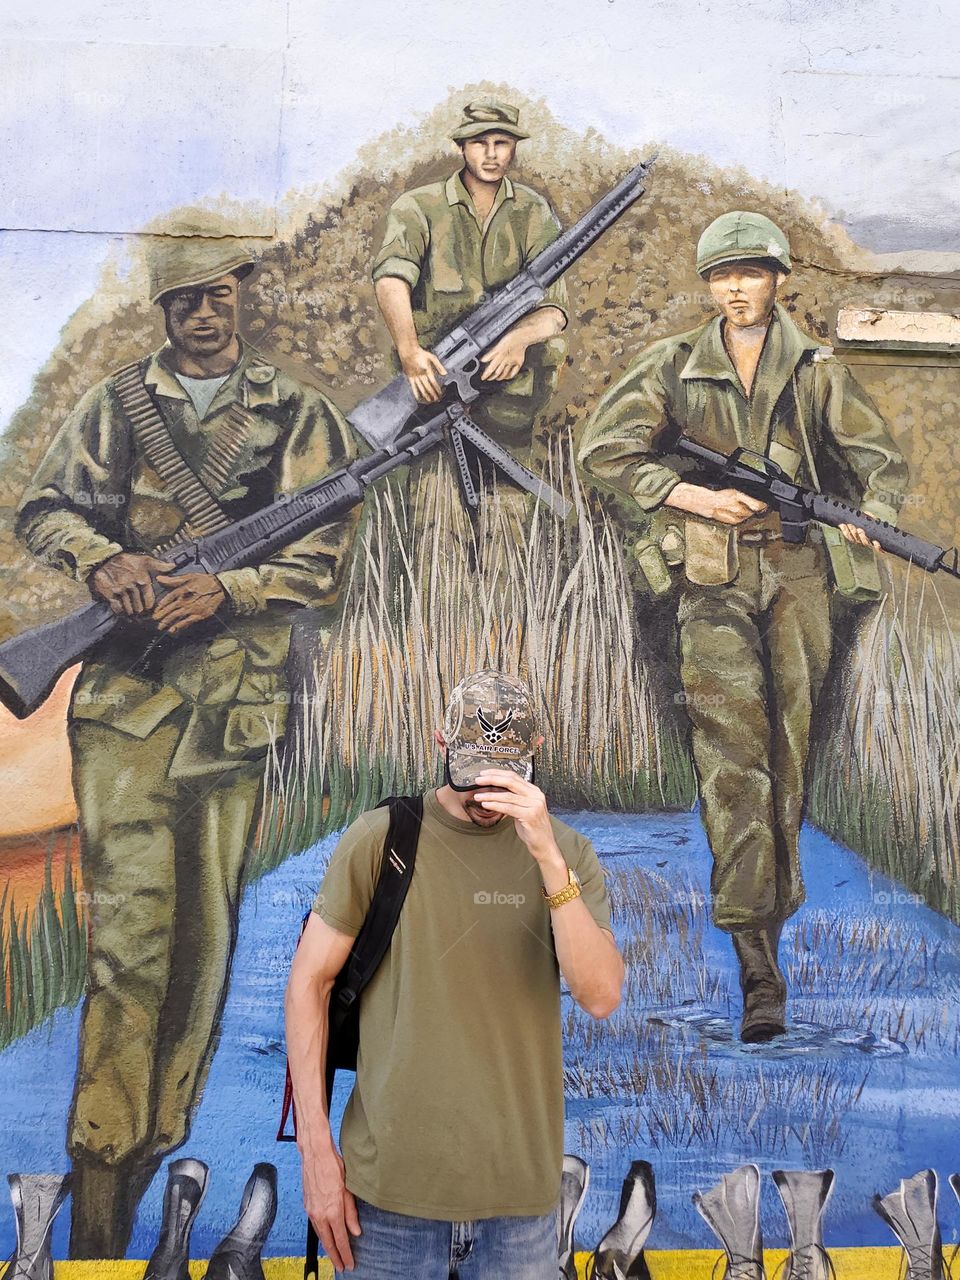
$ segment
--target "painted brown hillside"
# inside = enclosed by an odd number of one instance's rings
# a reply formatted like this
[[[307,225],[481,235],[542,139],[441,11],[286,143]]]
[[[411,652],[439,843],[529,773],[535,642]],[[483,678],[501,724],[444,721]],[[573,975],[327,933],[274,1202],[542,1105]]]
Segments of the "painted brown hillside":
[[[360,151],[355,165],[334,189],[292,195],[280,215],[286,232],[263,250],[261,268],[247,287],[244,332],[267,353],[325,386],[346,409],[388,378],[386,348],[369,278],[369,265],[387,206],[402,190],[451,173],[458,157],[447,136],[465,101],[494,93],[517,103],[533,136],[520,146],[518,178],[548,195],[563,224],[568,223],[639,158],[657,150],[655,142],[635,153],[612,146],[593,130],[580,135],[559,124],[542,101],[532,101],[509,85],[467,85],[409,128],[386,133]],[[780,223],[789,235],[797,263],[783,299],[801,326],[829,342],[840,305],[889,305],[909,309],[954,309],[958,304],[957,285],[946,278],[872,274],[868,257],[810,201],[758,181],[743,171],[721,170],[702,157],[661,150],[647,196],[574,270],[570,284],[576,312],[564,377],[543,433],[575,427],[637,349],[650,340],[698,324],[709,312],[708,297],[693,269],[692,249],[699,232],[716,214],[734,207],[760,208]],[[100,295],[75,314],[4,439],[0,467],[0,570],[4,578],[0,636],[11,634],[84,599],[84,590],[33,563],[11,536],[11,514],[23,487],[63,417],[90,384],[162,340],[158,311],[142,301],[142,275],[109,273]],[[957,411],[960,377],[955,366],[873,370],[866,379],[911,459],[916,497],[910,511],[913,528],[943,538],[956,537],[955,495],[960,477]]]

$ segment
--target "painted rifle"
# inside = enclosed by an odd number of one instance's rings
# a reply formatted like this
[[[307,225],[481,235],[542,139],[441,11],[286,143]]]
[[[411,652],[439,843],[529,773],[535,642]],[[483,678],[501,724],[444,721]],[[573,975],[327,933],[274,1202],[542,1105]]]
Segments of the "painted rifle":
[[[794,483],[782,469],[768,457],[742,447],[728,455],[711,449],[681,434],[668,451],[701,464],[706,468],[710,480],[764,501],[780,515],[784,541],[802,544],[812,521],[837,528],[846,523],[860,528],[884,550],[931,573],[941,570],[960,579],[960,551],[955,547],[942,547],[859,510],[848,503]]]
[[[465,315],[431,350],[448,372],[439,381],[467,405],[482,394],[474,382],[481,370],[480,358],[504,333],[543,301],[547,288],[569,269],[644,192],[646,178],[655,160],[655,156],[631,169],[611,190],[599,199],[577,222],[531,260],[518,274]],[[424,409],[416,400],[405,375],[398,375],[381,391],[363,401],[347,417],[351,425],[374,448],[384,447],[400,434],[412,417]]]
[[[461,494],[469,507],[478,507],[480,482],[473,463],[484,457],[502,473],[543,502],[564,519],[570,504],[473,423],[466,407],[481,394],[472,381],[480,371],[479,356],[543,299],[546,288],[564,272],[642,195],[652,161],[637,165],[570,228],[505,285],[461,320],[435,349],[448,371],[449,400],[438,409],[419,405],[403,375],[358,406],[348,419],[375,452],[219,531],[163,550],[164,558],[174,563],[173,573],[214,572],[258,563],[304,534],[337,520],[362,501],[367,487],[396,468],[414,462],[444,444],[452,451]],[[28,630],[0,645],[0,702],[22,720],[39,707],[67,668],[84,659],[118,627],[136,625],[119,618],[105,601],[95,601],[55,621]],[[144,652],[171,640],[142,631]]]
[[[543,502],[560,518],[566,518],[571,504],[477,427],[457,400],[412,427],[392,443],[291,494],[279,498],[258,511],[218,531],[163,550],[163,557],[174,564],[173,574],[203,572],[211,574],[260,562],[316,528],[335,522],[363,500],[368,487],[398,467],[415,462],[444,445],[451,447],[457,460],[466,463],[465,441],[472,452],[486,458],[502,473]],[[0,645],[0,701],[21,720],[40,707],[65,669],[85,658],[118,627],[135,628],[143,638],[143,654],[160,643],[177,643],[180,638],[164,637],[114,613],[106,601],[94,601],[55,621],[28,630]],[[460,477],[465,500],[474,506],[480,498],[469,471]]]

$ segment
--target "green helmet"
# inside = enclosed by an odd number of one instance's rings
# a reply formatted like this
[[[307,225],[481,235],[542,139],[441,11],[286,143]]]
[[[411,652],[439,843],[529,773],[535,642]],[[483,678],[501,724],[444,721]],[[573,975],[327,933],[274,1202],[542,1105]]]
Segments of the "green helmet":
[[[180,224],[169,234],[153,237],[148,251],[151,301],[156,302],[165,294],[174,290],[206,285],[232,272],[241,278],[254,268],[255,256],[250,246],[242,240],[231,236],[229,230],[221,224],[200,216]]]
[[[718,217],[704,230],[697,245],[696,270],[705,279],[713,268],[733,262],[759,260],[784,273],[789,273],[792,267],[788,240],[782,230],[771,220],[762,214],[749,211],[731,211]]]

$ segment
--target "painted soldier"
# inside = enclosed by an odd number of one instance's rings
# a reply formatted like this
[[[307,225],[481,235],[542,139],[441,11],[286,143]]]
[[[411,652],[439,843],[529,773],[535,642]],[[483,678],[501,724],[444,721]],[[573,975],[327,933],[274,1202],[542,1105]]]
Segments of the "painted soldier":
[[[140,1198],[164,1156],[184,1142],[215,1048],[236,937],[239,899],[260,808],[266,751],[283,733],[289,697],[285,667],[293,618],[304,607],[327,607],[334,601],[354,526],[351,519],[320,529],[252,567],[171,577],[162,548],[242,517],[344,464],[353,454],[346,420],[327,398],[268,363],[237,332],[238,288],[254,264],[248,248],[226,238],[166,237],[152,258],[152,297],[163,308],[168,342],[90,390],[62,425],[18,508],[17,532],[36,556],[83,582],[129,624],[84,665],[74,688],[68,720],[80,825],[83,882],[92,904],[88,984],[83,1011],[68,1146],[73,1161],[71,1257],[123,1257]],[[146,660],[138,656],[150,639],[157,641]]]
[[[382,246],[372,266],[377,300],[395,347],[397,360],[419,402],[432,404],[441,398],[444,367],[429,348],[490,291],[508,282],[534,257],[556,239],[560,226],[544,197],[506,176],[514,161],[518,141],[529,137],[518,125],[518,109],[506,103],[470,103],[452,137],[461,151],[462,167],[447,179],[406,192],[390,208]],[[558,336],[567,324],[566,286],[559,280],[550,287],[541,305],[519,321],[481,358],[480,386],[486,393],[470,408],[475,421],[523,462],[529,460],[534,424],[553,394],[565,344]],[[519,511],[526,509],[525,495],[498,476],[502,498],[508,491]],[[420,472],[429,485],[437,470],[429,465]]]
[[[787,239],[775,224],[759,213],[736,211],[717,218],[700,237],[696,262],[720,314],[703,326],[649,346],[603,399],[584,430],[579,460],[590,473],[627,492],[651,518],[651,537],[639,557],[652,587],[664,587],[670,563],[684,562],[678,608],[680,667],[704,822],[713,858],[711,896],[714,924],[730,933],[739,962],[744,1003],[741,1039],[763,1041],[785,1031],[786,984],[777,959],[782,927],[805,898],[798,852],[811,717],[832,649],[829,584],[855,599],[876,598],[880,584],[873,550],[862,531],[846,525],[839,532],[817,527],[801,545],[784,542],[777,515],[758,500],[732,489],[715,490],[685,479],[692,468],[669,450],[679,432],[726,454],[740,445],[767,455],[800,483],[850,500],[878,519],[894,520],[908,479],[905,464],[879,413],[847,369],[794,324],[775,296],[792,267]]]

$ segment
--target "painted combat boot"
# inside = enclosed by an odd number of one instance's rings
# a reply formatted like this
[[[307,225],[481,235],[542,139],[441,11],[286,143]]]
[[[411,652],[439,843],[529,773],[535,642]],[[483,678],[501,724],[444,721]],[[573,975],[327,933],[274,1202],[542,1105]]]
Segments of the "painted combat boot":
[[[589,1166],[576,1155],[565,1154],[563,1158],[560,1202],[558,1211],[559,1267],[561,1280],[577,1280],[575,1260],[574,1225],[585,1198],[589,1183]]]
[[[277,1170],[271,1163],[257,1163],[244,1189],[238,1219],[231,1230],[218,1245],[211,1256],[204,1280],[265,1280],[261,1258],[262,1251],[273,1225],[277,1210]]]
[[[172,1162],[168,1167],[168,1178],[164,1196],[163,1213],[158,1243],[148,1263],[143,1280],[189,1280],[189,1247],[192,1228],[207,1189],[209,1169],[207,1165],[198,1160],[186,1158]]]
[[[718,1186],[705,1193],[694,1192],[693,1203],[722,1243],[727,1263],[726,1280],[767,1280],[764,1269],[762,1235],[759,1216],[760,1196],[760,1171],[756,1165],[745,1165],[724,1176]]]
[[[9,1174],[8,1181],[16,1217],[17,1247],[15,1255],[7,1262],[2,1273],[2,1280],[53,1280],[54,1272],[51,1245],[52,1224],[70,1191],[70,1175],[43,1175]]]
[[[936,1173],[932,1170],[925,1170],[901,1181],[898,1189],[882,1197],[878,1194],[873,1197],[873,1206],[899,1240],[906,1254],[907,1271],[904,1280],[941,1280],[946,1273],[944,1263],[940,1231],[937,1219],[938,1186]]]
[[[834,1280],[835,1270],[823,1244],[822,1219],[835,1182],[833,1170],[815,1171],[791,1171],[775,1170],[772,1175],[784,1206],[791,1237],[791,1246],[781,1280]]]
[[[740,969],[740,984],[743,997],[743,1011],[740,1033],[741,1041],[747,1043],[765,1042],[785,1032],[787,985],[778,963],[778,949],[782,923],[763,929],[737,929],[730,934]]]
[[[653,1169],[649,1161],[633,1161],[623,1184],[617,1220],[601,1240],[595,1251],[593,1269],[589,1274],[597,1280],[650,1280],[650,1274],[643,1251],[656,1215],[656,1195]]]

